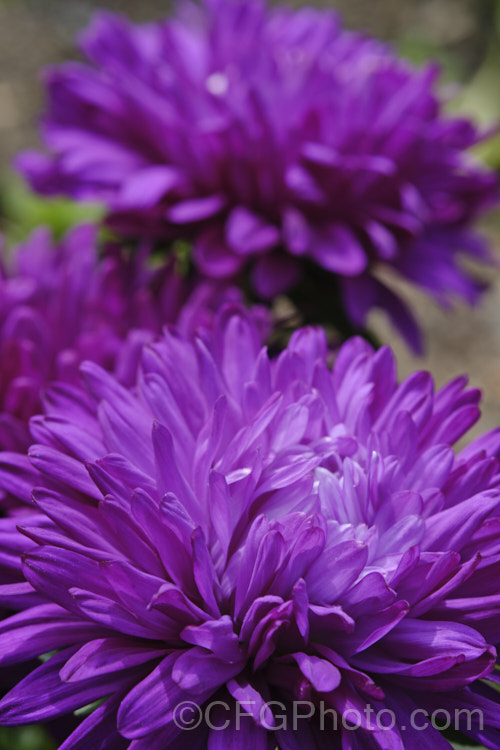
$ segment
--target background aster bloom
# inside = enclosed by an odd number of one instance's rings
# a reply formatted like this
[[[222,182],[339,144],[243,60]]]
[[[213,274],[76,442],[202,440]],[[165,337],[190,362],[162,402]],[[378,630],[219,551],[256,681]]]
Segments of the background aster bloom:
[[[19,576],[0,587],[0,603],[20,611],[0,624],[0,663],[7,666],[56,651],[0,701],[0,723],[9,725],[48,720],[100,700],[100,704],[62,745],[63,750],[88,747],[163,750],[167,748],[280,748],[284,750],[323,748],[447,748],[449,743],[431,726],[420,732],[411,729],[410,714],[416,708],[481,708],[485,723],[469,726],[469,735],[492,748],[500,748],[498,694],[483,678],[498,682],[495,666],[499,626],[500,478],[498,468],[500,431],[485,435],[455,455],[451,446],[477,420],[479,394],[460,377],[435,394],[429,374],[417,373],[398,386],[393,356],[387,347],[376,353],[358,338],[344,345],[331,372],[327,365],[324,333],[311,329],[298,330],[281,356],[270,362],[254,324],[243,314],[226,307],[215,321],[212,333],[194,341],[171,332],[144,350],[137,388],[129,390],[93,362],[82,365],[86,396],[74,386],[56,385],[45,398],[45,415],[32,418],[33,444],[27,457],[2,454],[0,486],[37,510],[18,531],[7,518],[2,521],[1,564]],[[293,699],[321,703],[343,715],[359,710],[363,724],[356,732],[321,728],[317,719],[284,728],[266,704],[277,700],[289,710]],[[203,708],[216,699],[229,707],[213,723],[229,722],[224,732],[210,730],[204,722],[188,735],[175,725],[174,707],[185,700]],[[365,706],[394,710],[397,726],[383,730],[363,710]],[[236,705],[253,714],[236,729]]]
[[[52,380],[79,382],[78,367],[83,360],[90,359],[115,372],[122,383],[135,383],[140,347],[161,331],[163,325],[174,322],[188,335],[198,328],[210,327],[214,309],[224,301],[241,301],[241,293],[220,283],[188,281],[177,275],[172,261],[152,271],[142,257],[128,258],[118,246],[108,246],[106,256],[99,259],[95,227],[86,224],[75,229],[58,245],[54,244],[48,231],[40,229],[3,261],[0,286],[0,448],[21,450],[29,446],[28,419],[41,409],[40,400],[41,390]]]
[[[49,154],[25,153],[18,162],[34,189],[46,194],[64,193],[79,199],[98,199],[108,204],[110,224],[127,235],[192,238],[196,265],[209,277],[226,277],[250,268],[255,291],[265,299],[290,289],[307,319],[332,319],[338,294],[353,326],[360,327],[373,306],[384,307],[415,349],[420,346],[415,322],[400,300],[372,274],[379,267],[388,266],[446,306],[456,295],[474,303],[482,287],[459,265],[459,253],[484,260],[486,247],[470,226],[497,198],[497,177],[475,164],[466,152],[483,137],[468,120],[446,116],[435,90],[437,71],[434,66],[417,70],[376,41],[342,30],[335,15],[327,11],[269,9],[260,0],[206,0],[202,8],[184,4],[175,19],[137,27],[110,13],[100,13],[82,37],[81,47],[90,64],[70,63],[49,70],[46,77],[48,105],[43,122],[43,135]]]

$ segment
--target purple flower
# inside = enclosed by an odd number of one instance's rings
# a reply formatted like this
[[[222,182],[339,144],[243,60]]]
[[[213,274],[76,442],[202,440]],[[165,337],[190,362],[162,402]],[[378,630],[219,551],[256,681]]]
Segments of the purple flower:
[[[484,436],[456,454],[451,447],[477,419],[479,395],[461,377],[435,393],[430,375],[421,371],[398,386],[393,355],[387,347],[376,353],[359,338],[344,345],[330,371],[323,332],[306,328],[294,334],[287,349],[273,361],[260,346],[258,329],[245,315],[227,307],[218,315],[211,332],[193,341],[168,330],[160,341],[144,348],[137,388],[127,388],[93,362],[81,366],[86,393],[73,386],[57,385],[45,397],[45,415],[31,419],[33,444],[27,456],[1,455],[0,486],[37,510],[18,531],[9,518],[1,521],[0,569],[12,572],[0,589],[0,603],[20,611],[0,624],[0,664],[7,666],[56,651],[0,701],[0,723],[10,725],[53,719],[95,702],[100,703],[61,747],[154,750],[193,748],[322,749],[449,748],[449,744],[431,725],[419,733],[409,721],[415,710],[481,709],[485,724],[462,713],[464,731],[490,748],[499,748],[498,693],[481,678],[497,682],[495,643],[500,632],[499,586],[500,520],[499,430]],[[203,710],[217,732],[204,721],[193,732],[182,731],[176,707],[188,701]],[[293,701],[329,710],[323,729],[317,714],[292,726]],[[328,724],[334,711],[341,717],[360,715],[361,727],[355,732]],[[382,708],[394,712],[394,726],[383,730],[374,717]],[[236,726],[239,710],[252,714]]]
[[[187,281],[177,274],[172,260],[153,272],[139,255],[130,260],[119,246],[109,246],[104,257],[98,257],[95,228],[89,225],[76,228],[56,247],[47,230],[41,229],[3,261],[0,284],[0,449],[24,450],[30,443],[28,419],[41,409],[40,401],[41,391],[52,379],[73,383],[79,380],[78,367],[83,360],[89,359],[114,372],[122,383],[135,383],[139,353],[143,344],[161,331],[163,325],[175,322],[182,332],[189,334],[198,328],[210,327],[215,309],[224,301],[241,301],[241,294],[221,282]]]
[[[213,279],[250,271],[255,291],[264,299],[290,289],[302,304],[301,284],[317,269],[321,270],[305,300],[310,318],[318,319],[318,296],[331,305],[339,294],[353,326],[361,328],[371,307],[383,307],[416,350],[421,346],[414,319],[399,298],[373,274],[380,267],[388,267],[427,292],[445,307],[458,295],[473,304],[482,288],[459,263],[460,253],[483,260],[489,255],[482,240],[470,226],[497,199],[497,178],[479,166],[465,152],[484,137],[468,120],[445,115],[436,90],[436,67],[417,70],[381,43],[341,29],[334,13],[311,9],[268,9],[260,0],[207,0],[201,9],[185,4],[174,19],[138,27],[110,13],[100,13],[82,37],[81,47],[90,64],[68,63],[47,72],[48,105],[43,122],[43,135],[49,154],[25,153],[18,162],[34,189],[46,194],[63,193],[78,199],[98,199],[109,206],[109,223],[127,235],[193,239],[196,266]]]

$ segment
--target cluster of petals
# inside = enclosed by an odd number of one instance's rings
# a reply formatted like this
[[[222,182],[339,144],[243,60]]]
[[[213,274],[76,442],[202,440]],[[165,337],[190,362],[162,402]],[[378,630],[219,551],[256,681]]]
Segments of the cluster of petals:
[[[399,298],[378,278],[377,268],[388,267],[447,306],[456,295],[474,303],[482,288],[459,263],[461,254],[485,260],[488,251],[472,225],[497,199],[496,175],[476,164],[468,152],[484,135],[468,120],[447,115],[435,87],[438,71],[432,66],[416,69],[378,41],[342,29],[336,15],[327,10],[270,8],[260,0],[207,0],[199,7],[186,3],[171,20],[138,26],[110,13],[99,13],[80,40],[87,63],[67,63],[49,70],[46,77],[48,101],[42,131],[48,153],[28,152],[17,163],[34,188],[44,194],[64,193],[78,199],[100,200],[108,206],[110,224],[127,236],[192,239],[196,266],[209,277],[223,278],[249,270],[255,291],[264,299],[299,286],[311,265],[330,274],[329,294],[340,297],[352,324],[362,326],[371,307],[384,307],[414,348],[420,347],[417,326]]]
[[[131,384],[135,382],[141,346],[161,332],[163,325],[175,322],[179,329],[187,335],[211,326],[215,310],[224,302],[243,302],[241,292],[220,282],[183,278],[178,272],[172,259],[152,269],[147,254],[132,255],[116,244],[109,244],[103,254],[98,250],[97,229],[90,224],[74,228],[60,243],[54,242],[49,231],[43,228],[36,230],[27,241],[4,256],[0,273],[0,449],[24,450],[30,443],[28,423],[30,417],[41,410],[41,392],[53,380],[75,383],[79,381],[78,366],[85,360],[91,360],[114,372],[122,383]],[[267,315],[259,308],[254,308],[255,319],[260,321],[265,336]]]
[[[479,393],[459,378],[436,392],[430,375],[421,371],[398,385],[393,355],[387,347],[375,352],[359,338],[344,344],[331,368],[323,331],[299,329],[279,357],[271,360],[249,315],[228,305],[217,316],[211,331],[193,339],[170,330],[143,350],[137,385],[129,387],[93,362],[81,366],[83,390],[73,384],[55,384],[44,397],[44,414],[31,419],[32,444],[28,455],[0,454],[0,487],[32,510],[21,522],[3,518],[0,528],[0,604],[17,612],[0,623],[0,665],[7,666],[51,654],[0,701],[0,723],[10,725],[50,720],[98,702],[60,749],[107,748],[137,750],[251,748],[373,750],[451,747],[431,724],[425,731],[412,730],[409,717],[414,710],[479,708],[484,719],[462,729],[489,748],[500,748],[498,697],[495,647],[500,629],[500,431],[488,433],[455,454],[452,446],[478,418]],[[283,727],[272,708],[274,700],[292,714],[294,700],[326,705],[341,717],[356,711],[364,718],[358,731],[320,726],[316,718]],[[212,723],[228,722],[223,732],[204,723],[187,733],[175,721],[175,707],[186,701],[202,708],[215,701],[229,708]],[[393,711],[396,725],[383,729],[364,709]],[[236,727],[237,706],[252,714]]]

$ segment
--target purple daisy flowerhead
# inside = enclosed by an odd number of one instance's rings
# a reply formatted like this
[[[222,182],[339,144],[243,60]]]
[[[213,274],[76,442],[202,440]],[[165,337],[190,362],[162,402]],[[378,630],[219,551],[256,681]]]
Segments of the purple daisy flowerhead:
[[[373,306],[385,308],[414,348],[420,348],[417,326],[399,298],[373,275],[378,267],[388,267],[446,305],[457,295],[473,303],[482,288],[459,264],[460,253],[484,260],[488,250],[471,225],[497,198],[497,178],[474,162],[466,151],[484,137],[470,121],[446,115],[436,90],[437,68],[416,69],[379,42],[342,29],[334,13],[312,9],[269,9],[260,0],[206,0],[200,8],[185,3],[173,19],[138,27],[111,13],[99,13],[80,41],[87,63],[68,63],[49,70],[46,77],[48,100],[42,131],[48,154],[26,153],[17,162],[33,187],[44,194],[60,193],[103,201],[109,207],[109,222],[121,232],[135,236],[187,237],[194,241],[194,261],[205,275],[218,278],[249,271],[256,291],[263,299],[291,289],[302,302],[301,282],[316,273],[314,291],[307,291],[305,303],[310,320],[316,314],[318,284],[325,299],[339,297],[354,327],[361,327]]]
[[[74,383],[79,381],[79,366],[83,360],[89,359],[114,372],[122,383],[135,383],[139,355],[143,344],[160,333],[164,324],[176,323],[181,331],[189,335],[199,328],[210,327],[216,307],[226,301],[242,302],[241,294],[221,282],[184,280],[176,271],[172,260],[155,270],[149,268],[148,257],[129,257],[118,245],[108,246],[103,256],[99,254],[95,226],[83,225],[73,230],[59,243],[54,243],[48,230],[39,229],[25,242],[2,260],[0,282],[0,448],[23,451],[30,443],[28,419],[41,410],[41,391],[52,380]],[[257,307],[255,314],[257,319],[261,314]]]
[[[495,647],[500,631],[499,586],[500,520],[499,431],[483,436],[455,455],[452,446],[477,419],[479,395],[461,377],[435,393],[430,375],[420,372],[398,385],[393,356],[388,348],[375,352],[359,338],[347,343],[329,368],[324,333],[314,329],[298,330],[280,357],[270,360],[250,317],[228,306],[219,313],[211,332],[193,341],[168,330],[160,341],[145,347],[137,387],[127,388],[93,362],[81,366],[86,393],[73,386],[55,385],[45,397],[45,414],[31,419],[33,444],[28,456],[1,455],[0,486],[37,511],[17,530],[9,518],[0,522],[1,604],[19,611],[0,624],[0,664],[7,666],[56,651],[0,701],[0,724],[11,725],[48,720],[99,702],[62,746],[64,750],[93,747],[138,750],[245,748],[376,750],[451,747],[430,723],[420,721],[423,711],[447,710],[467,734],[492,748],[500,748],[498,693],[487,681],[498,682]]]

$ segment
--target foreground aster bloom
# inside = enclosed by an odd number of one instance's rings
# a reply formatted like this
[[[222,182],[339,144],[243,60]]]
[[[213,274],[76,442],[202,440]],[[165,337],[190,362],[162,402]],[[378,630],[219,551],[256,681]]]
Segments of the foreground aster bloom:
[[[189,334],[198,328],[210,327],[214,311],[223,301],[241,301],[241,294],[219,282],[188,282],[176,274],[173,261],[152,272],[139,256],[129,260],[118,247],[109,247],[107,257],[98,258],[95,228],[89,225],[76,228],[58,246],[54,245],[48,231],[41,229],[3,261],[0,283],[0,448],[22,450],[29,446],[28,418],[40,411],[40,391],[52,380],[79,381],[78,368],[83,360],[89,359],[116,373],[122,383],[135,383],[139,353],[142,345],[160,332],[164,324],[175,322],[182,332]]]
[[[469,121],[445,116],[435,90],[437,71],[433,66],[417,70],[380,43],[340,29],[337,17],[328,11],[269,9],[259,0],[206,0],[201,9],[185,4],[173,20],[138,27],[110,13],[100,13],[81,39],[82,50],[91,64],[67,63],[47,73],[48,105],[42,132],[50,154],[28,153],[19,158],[19,166],[35,189],[46,194],[64,193],[78,199],[97,199],[108,204],[110,223],[121,232],[137,236],[188,237],[194,241],[194,260],[205,275],[221,278],[249,268],[257,295],[267,299],[290,288],[310,319],[319,319],[321,298],[331,303],[339,294],[354,327],[362,326],[371,307],[384,307],[415,349],[420,346],[415,322],[400,300],[371,273],[385,265],[433,295],[444,306],[456,295],[474,303],[482,287],[458,264],[459,253],[484,260],[488,252],[471,225],[496,199],[496,177],[473,163],[465,152],[483,137]],[[313,291],[301,288],[301,282],[315,273]]]
[[[500,479],[498,471],[499,431],[486,435],[455,456],[451,446],[477,419],[479,394],[459,378],[435,394],[429,374],[419,372],[398,386],[393,356],[387,348],[376,353],[361,339],[347,342],[329,371],[323,332],[305,328],[294,335],[286,351],[272,362],[260,347],[258,331],[248,319],[226,307],[215,322],[212,334],[193,342],[171,332],[145,349],[137,389],[127,389],[94,363],[82,365],[87,396],[73,386],[55,386],[45,398],[45,415],[32,419],[33,445],[27,457],[3,454],[0,485],[39,510],[18,532],[7,518],[2,526],[1,562],[20,577],[0,589],[0,604],[21,610],[0,625],[0,663],[7,666],[56,651],[0,701],[0,724],[11,725],[48,720],[99,701],[61,748],[129,748],[135,750],[247,748],[292,750],[450,747],[436,729],[414,730],[409,718],[416,709],[481,709],[484,727],[473,712],[468,734],[492,748],[500,748],[498,693],[481,678],[498,681],[495,665],[499,626]],[[355,732],[314,717],[291,724],[294,700],[333,710],[342,718],[359,712],[361,727]],[[186,733],[179,724],[193,719],[175,708],[210,710],[209,721]],[[384,729],[366,709],[394,711],[394,726]],[[248,714],[237,727],[238,707]]]

